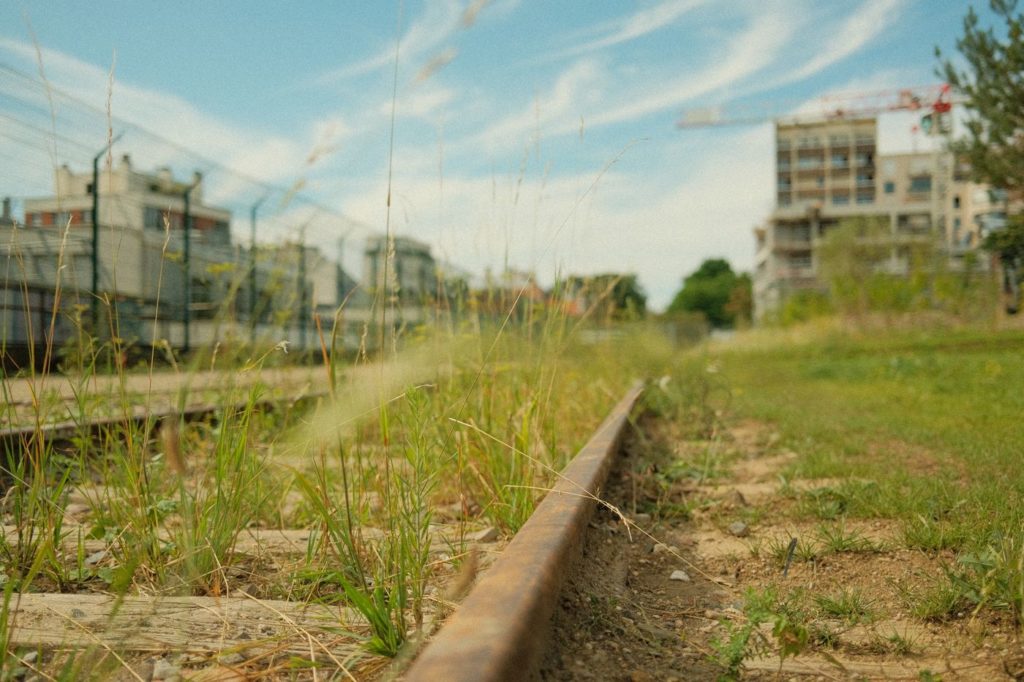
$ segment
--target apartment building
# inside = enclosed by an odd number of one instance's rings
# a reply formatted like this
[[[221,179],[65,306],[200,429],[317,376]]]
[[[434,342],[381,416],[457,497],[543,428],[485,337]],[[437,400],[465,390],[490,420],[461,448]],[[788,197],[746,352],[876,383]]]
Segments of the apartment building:
[[[356,285],[354,281],[316,247],[292,243],[258,247],[255,253],[231,241],[229,210],[204,203],[202,178],[198,173],[185,182],[176,179],[167,167],[151,173],[136,170],[127,154],[99,175],[99,230],[92,234],[93,172],[76,173],[66,166],[56,169],[54,196],[24,199],[24,221],[0,220],[0,244],[6,257],[6,280],[0,283],[0,342],[8,347],[39,343],[56,307],[55,344],[74,337],[76,317],[88,326],[92,307],[97,307],[99,333],[110,329],[105,312],[109,307],[117,312],[117,336],[143,346],[155,339],[181,349],[239,339],[264,338],[309,348],[316,346],[315,314],[330,318]],[[344,344],[353,348],[359,343],[355,332],[345,329]],[[190,228],[187,257],[185,245],[186,190]],[[350,310],[346,321],[351,326],[366,318]]]
[[[887,224],[887,255],[877,267],[893,274],[907,273],[914,244],[934,243],[947,251],[955,268],[965,253],[977,247],[987,232],[1005,223],[1004,197],[968,180],[966,169],[956,164],[951,153],[941,151],[887,155],[878,151],[876,118],[860,118],[807,122],[777,122],[776,127],[776,207],[764,225],[755,230],[757,248],[753,284],[755,321],[779,309],[789,295],[804,289],[825,289],[820,276],[820,247],[827,233],[845,219],[865,217]]]

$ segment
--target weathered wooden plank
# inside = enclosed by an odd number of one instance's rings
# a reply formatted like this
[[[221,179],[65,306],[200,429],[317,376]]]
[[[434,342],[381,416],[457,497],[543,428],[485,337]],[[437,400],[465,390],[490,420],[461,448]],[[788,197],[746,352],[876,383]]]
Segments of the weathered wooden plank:
[[[215,653],[227,650],[244,650],[250,653],[273,650],[323,658],[329,653],[334,656],[355,650],[359,646],[355,636],[342,634],[365,632],[365,621],[353,610],[346,607],[244,598],[178,597],[118,597],[92,594],[23,594],[12,597],[9,644],[15,646],[41,646],[45,648],[77,648],[95,646],[121,651],[167,651],[201,653]]]
[[[304,554],[307,550],[311,538],[319,532],[314,530],[278,529],[253,529],[243,530],[238,536],[234,550],[235,554],[292,556]],[[76,553],[80,546],[86,556],[111,548],[111,543],[101,539],[88,539],[84,537],[89,529],[85,525],[65,524],[62,544],[66,552]],[[438,554],[459,548],[459,537],[456,527],[433,527],[431,533],[431,553]],[[464,539],[467,544],[493,542],[498,536],[493,528],[485,527],[466,532]],[[358,530],[362,539],[368,541],[378,541],[385,535],[380,529],[369,527]],[[17,538],[16,526],[2,525],[5,540],[13,543]],[[171,536],[161,533],[161,539],[168,541]]]

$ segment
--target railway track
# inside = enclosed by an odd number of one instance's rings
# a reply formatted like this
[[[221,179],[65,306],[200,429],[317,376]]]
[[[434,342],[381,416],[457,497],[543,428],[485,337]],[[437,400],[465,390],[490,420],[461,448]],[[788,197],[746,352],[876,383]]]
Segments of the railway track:
[[[581,549],[581,542],[643,387],[635,384],[615,406],[584,447],[561,473],[557,482],[489,571],[483,577],[409,670],[406,679],[425,682],[435,680],[491,682],[528,679],[536,671],[550,631],[550,621],[558,601],[559,592]]]
[[[312,662],[314,669],[325,665],[348,672],[362,648],[350,635],[368,632],[366,616],[347,606],[252,597],[245,589],[225,589],[223,596],[115,596],[108,594],[13,593],[8,595],[6,645],[11,651],[83,649],[100,658],[114,656],[137,679],[158,679],[152,667],[161,665],[188,666],[190,660],[212,662],[204,671],[274,671],[297,655]],[[403,675],[408,680],[521,680],[525,670],[535,671],[544,652],[545,635],[563,583],[580,552],[581,541],[642,389],[639,383],[630,389],[566,468],[525,525],[499,553],[495,530],[475,522],[457,533],[442,526],[432,527],[431,553],[444,561],[456,543],[482,548],[482,578]],[[260,561],[280,564],[310,551],[323,538],[319,530],[252,530],[237,537],[235,550]],[[10,453],[32,445],[35,439],[70,443],[88,433],[93,438],[124,425],[124,416],[82,424],[70,422],[38,427],[10,428],[0,432],[0,446]],[[92,563],[102,563],[113,549],[109,541],[93,537],[86,527],[67,524],[62,541],[65,549]],[[232,406],[194,405],[183,414],[175,410],[139,411],[129,417],[152,426],[168,419],[202,418]],[[378,676],[380,666],[356,670],[356,675]],[[427,620],[442,621],[443,612],[427,613]],[[32,661],[19,654],[16,658],[32,670]],[[367,527],[364,538],[384,532]],[[15,530],[4,528],[6,538]]]

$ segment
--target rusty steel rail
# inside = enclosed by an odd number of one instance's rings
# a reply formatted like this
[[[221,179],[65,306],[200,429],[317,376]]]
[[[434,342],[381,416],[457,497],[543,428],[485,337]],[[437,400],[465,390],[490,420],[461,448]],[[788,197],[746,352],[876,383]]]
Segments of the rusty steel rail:
[[[483,576],[454,614],[414,662],[405,676],[406,681],[489,682],[529,679],[536,670],[550,629],[549,624],[566,576],[580,553],[584,532],[596,506],[598,494],[610,471],[632,412],[644,387],[638,382],[612,410],[592,437],[563,471],[558,481],[493,565]]]

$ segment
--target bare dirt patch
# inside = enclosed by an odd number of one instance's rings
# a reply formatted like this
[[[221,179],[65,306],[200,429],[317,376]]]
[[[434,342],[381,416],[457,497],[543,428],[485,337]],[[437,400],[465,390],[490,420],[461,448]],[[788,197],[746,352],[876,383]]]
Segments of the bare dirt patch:
[[[714,680],[731,675],[745,679],[908,679],[979,680],[1024,679],[1024,650],[1008,615],[959,609],[937,620],[920,615],[919,603],[940,586],[955,558],[951,552],[920,552],[901,545],[900,523],[889,519],[838,518],[826,521],[804,517],[794,511],[799,492],[839,485],[835,480],[783,481],[777,475],[799,456],[779,449],[770,427],[746,421],[714,443],[692,440],[667,444],[663,451],[700,463],[710,446],[728,454],[728,472],[711,481],[665,481],[663,474],[672,462],[644,463],[650,452],[634,442],[609,484],[607,499],[659,541],[630,529],[614,513],[601,509],[587,534],[584,557],[564,594],[555,620],[553,641],[540,676],[552,680]],[[768,602],[774,610],[803,629],[808,639],[782,661],[779,655],[784,636],[774,632],[772,619],[750,630],[749,645],[730,660],[728,647],[732,637],[750,623],[750,601]],[[653,505],[693,509],[689,517],[662,517]],[[645,425],[654,440],[671,436],[664,424]],[[798,542],[785,572],[787,549],[794,536]],[[671,579],[674,571],[683,571],[687,580]]]

